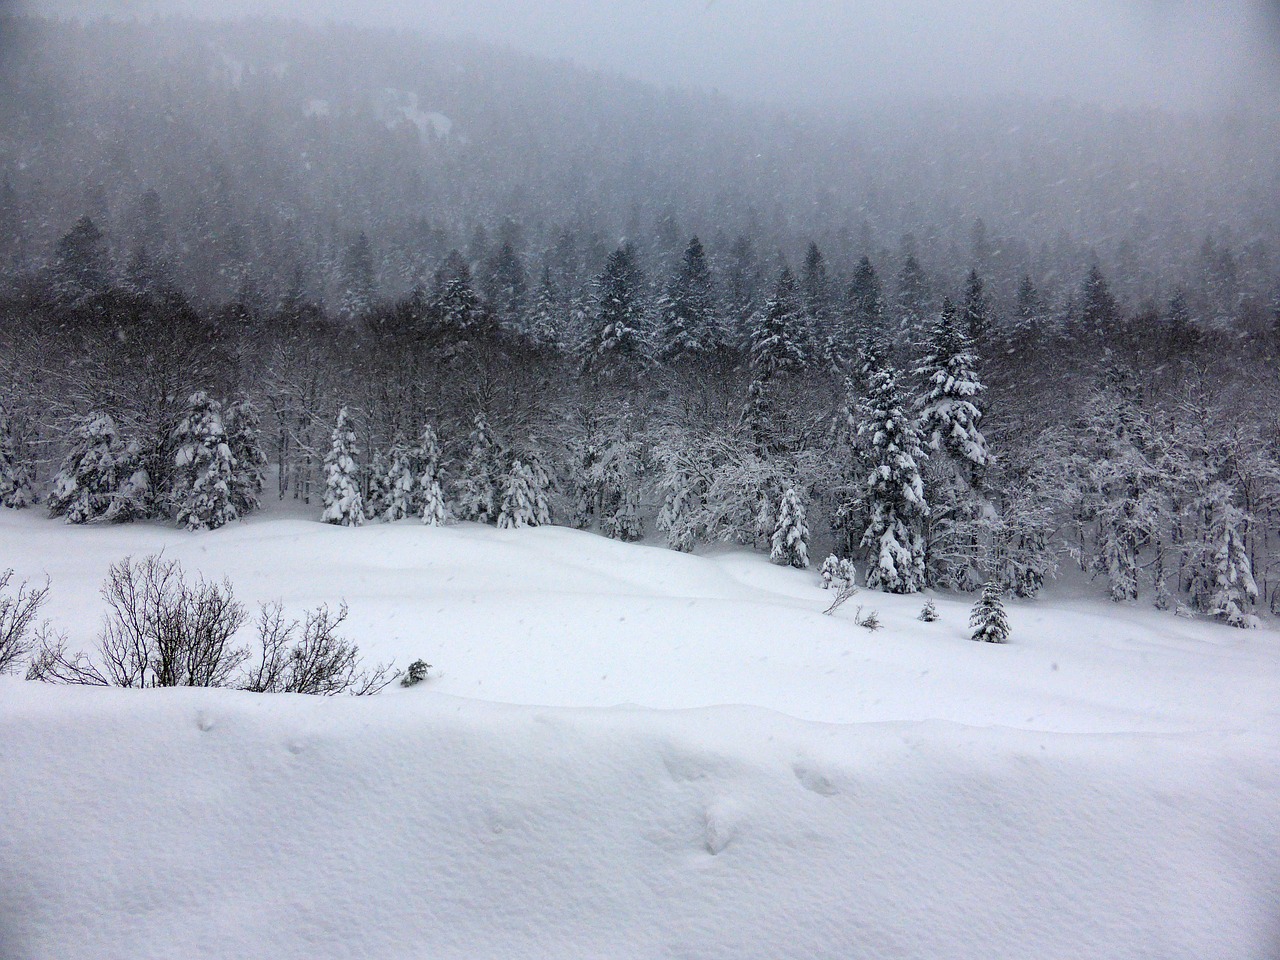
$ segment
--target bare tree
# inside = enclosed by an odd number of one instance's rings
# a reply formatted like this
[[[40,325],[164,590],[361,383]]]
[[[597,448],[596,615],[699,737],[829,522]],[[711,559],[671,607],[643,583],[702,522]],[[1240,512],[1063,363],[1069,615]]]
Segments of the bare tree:
[[[17,585],[16,594],[9,594],[9,587],[14,575],[14,570],[10,568],[0,572],[0,674],[7,672],[16,662],[28,655],[37,640],[40,629],[36,624],[36,618],[48,594],[49,586],[33,588],[25,580]]]

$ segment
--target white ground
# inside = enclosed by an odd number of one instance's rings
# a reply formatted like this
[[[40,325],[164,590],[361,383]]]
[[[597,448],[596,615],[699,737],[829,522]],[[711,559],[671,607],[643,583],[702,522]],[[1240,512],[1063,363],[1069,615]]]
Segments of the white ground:
[[[292,611],[345,598],[352,607],[348,633],[371,658],[433,663],[428,683],[363,700],[250,695],[223,691],[92,691],[0,680],[0,957],[507,958],[1161,958],[1280,958],[1280,635],[1269,629],[1246,632],[1099,601],[1093,585],[1058,586],[1046,600],[1010,605],[1015,641],[1004,648],[967,640],[968,598],[938,597],[939,623],[919,624],[920,599],[863,593],[832,619],[815,574],[778,568],[740,550],[692,557],[558,528],[505,532],[469,525],[437,530],[410,523],[343,530],[279,512],[206,535],[153,526],[70,528],[36,514],[0,510],[0,566],[53,585],[48,615],[88,648],[103,609],[95,591],[112,560],[161,550],[207,577],[229,576],[246,602],[281,598]],[[877,608],[887,628],[871,635],[850,622],[857,602]]]

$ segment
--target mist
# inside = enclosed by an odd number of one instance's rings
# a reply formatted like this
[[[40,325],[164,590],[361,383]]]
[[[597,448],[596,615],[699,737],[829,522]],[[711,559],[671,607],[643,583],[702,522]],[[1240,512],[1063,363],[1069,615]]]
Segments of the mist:
[[[822,0],[661,0],[640,4],[618,0],[556,0],[538,5],[502,0],[449,3],[442,0],[373,0],[357,5],[330,0],[33,0],[23,8],[32,13],[86,17],[173,14],[230,18],[253,15],[386,26],[475,39],[663,85],[718,91],[742,99],[797,106],[826,106],[909,99],[1068,99],[1114,106],[1210,109],[1233,105],[1270,107],[1277,103],[1280,5],[1273,0],[1227,0],[1211,4],[1174,0],[876,0],[855,4],[835,4]]]

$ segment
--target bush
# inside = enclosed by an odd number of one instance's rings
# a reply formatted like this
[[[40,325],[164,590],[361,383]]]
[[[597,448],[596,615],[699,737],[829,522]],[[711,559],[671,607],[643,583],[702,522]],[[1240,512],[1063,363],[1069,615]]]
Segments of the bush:
[[[41,588],[31,588],[26,580],[17,585],[16,595],[10,595],[8,589],[14,575],[14,569],[7,569],[0,573],[0,674],[6,673],[19,660],[27,656],[37,639],[36,617],[48,594],[48,584]]]
[[[64,637],[44,642],[28,673],[28,678],[53,682],[145,688],[158,687],[237,687],[248,690],[328,695],[346,692],[365,695],[381,689],[394,678],[389,664],[361,671],[358,647],[336,636],[336,628],[348,617],[345,603],[334,613],[325,605],[305,614],[303,623],[285,621],[280,603],[262,606],[258,624],[258,664],[246,673],[240,669],[254,656],[249,648],[234,645],[235,636],[248,617],[228,581],[187,583],[180,563],[154,555],[136,563],[129,557],[111,567],[101,592],[109,607],[98,642],[98,662],[83,653],[68,656]]]
[[[401,679],[400,683],[402,687],[411,687],[416,685],[427,679],[428,671],[432,666],[421,659],[412,662],[407,669]]]
[[[936,605],[933,599],[927,599],[924,604],[918,618],[921,622],[930,623],[934,622],[939,619],[939,615],[936,609]]]

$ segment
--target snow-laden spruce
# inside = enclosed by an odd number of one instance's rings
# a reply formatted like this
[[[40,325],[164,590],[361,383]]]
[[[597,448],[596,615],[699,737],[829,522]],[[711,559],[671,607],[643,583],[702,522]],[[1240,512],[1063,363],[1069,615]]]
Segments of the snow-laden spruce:
[[[461,519],[485,523],[495,523],[499,515],[503,490],[503,451],[492,431],[485,416],[482,412],[475,415],[469,441],[469,451],[462,465],[461,474],[456,483],[456,501]]]
[[[546,486],[547,478],[545,472],[540,470],[536,472],[519,459],[514,459],[506,478],[502,502],[497,524],[500,529],[517,529],[528,526],[537,526],[549,524],[551,519]]]
[[[95,521],[126,522],[148,515],[151,483],[142,461],[141,449],[135,441],[125,441],[120,435],[114,419],[105,412],[94,412],[74,419],[69,439],[69,448],[55,477],[48,505],[51,516],[64,518],[66,523],[81,524]]]
[[[5,407],[0,404],[0,505],[14,509],[21,509],[34,503],[31,469],[15,431],[12,419]]]
[[[984,586],[981,596],[972,609],[969,624],[972,630],[971,639],[975,641],[981,641],[993,643],[1005,643],[1009,640],[1010,629],[1007,615],[1003,605],[1000,588],[994,581],[988,581]]]
[[[429,423],[424,428],[413,454],[415,488],[414,493],[417,515],[423,524],[430,526],[443,526],[449,521],[450,516],[440,480],[441,464],[441,451],[435,430]]]
[[[809,535],[804,504],[798,491],[793,486],[787,488],[782,497],[777,512],[777,521],[771,539],[770,559],[774,564],[804,569],[809,567],[808,541]]]
[[[200,390],[189,398],[187,412],[172,434],[175,447],[172,497],[178,523],[190,530],[215,530],[240,516],[232,495],[236,466],[225,429],[221,404]]]
[[[387,457],[381,486],[383,499],[383,504],[380,514],[382,521],[393,522],[406,518],[414,513],[416,489],[416,482],[411,461],[411,451],[403,442],[397,441],[392,447]]]
[[[871,470],[865,481],[864,499],[869,521],[861,540],[861,546],[870,552],[867,584],[870,588],[901,594],[919,592],[925,581],[923,523],[929,513],[919,466],[925,455],[915,420],[908,413],[898,388],[897,371],[887,363],[871,372],[868,394],[860,403],[857,432],[868,441]]]
[[[358,458],[359,452],[356,435],[349,421],[348,409],[344,406],[340,409],[332,436],[332,446],[324,461],[326,478],[324,521],[331,524],[346,526],[361,526],[365,521],[364,503],[360,482]]]
[[[1207,597],[1200,597],[1200,604],[1210,615],[1238,628],[1258,627],[1258,618],[1247,611],[1257,601],[1259,594],[1243,532],[1248,522],[1248,515],[1231,501],[1232,491],[1228,484],[1219,482],[1212,485],[1205,498],[1205,507],[1210,519],[1207,528],[1208,559]]]
[[[241,517],[259,509],[268,459],[261,445],[260,432],[260,420],[257,409],[249,399],[242,398],[225,405],[223,412],[223,423],[234,466],[230,489],[231,501]]]

